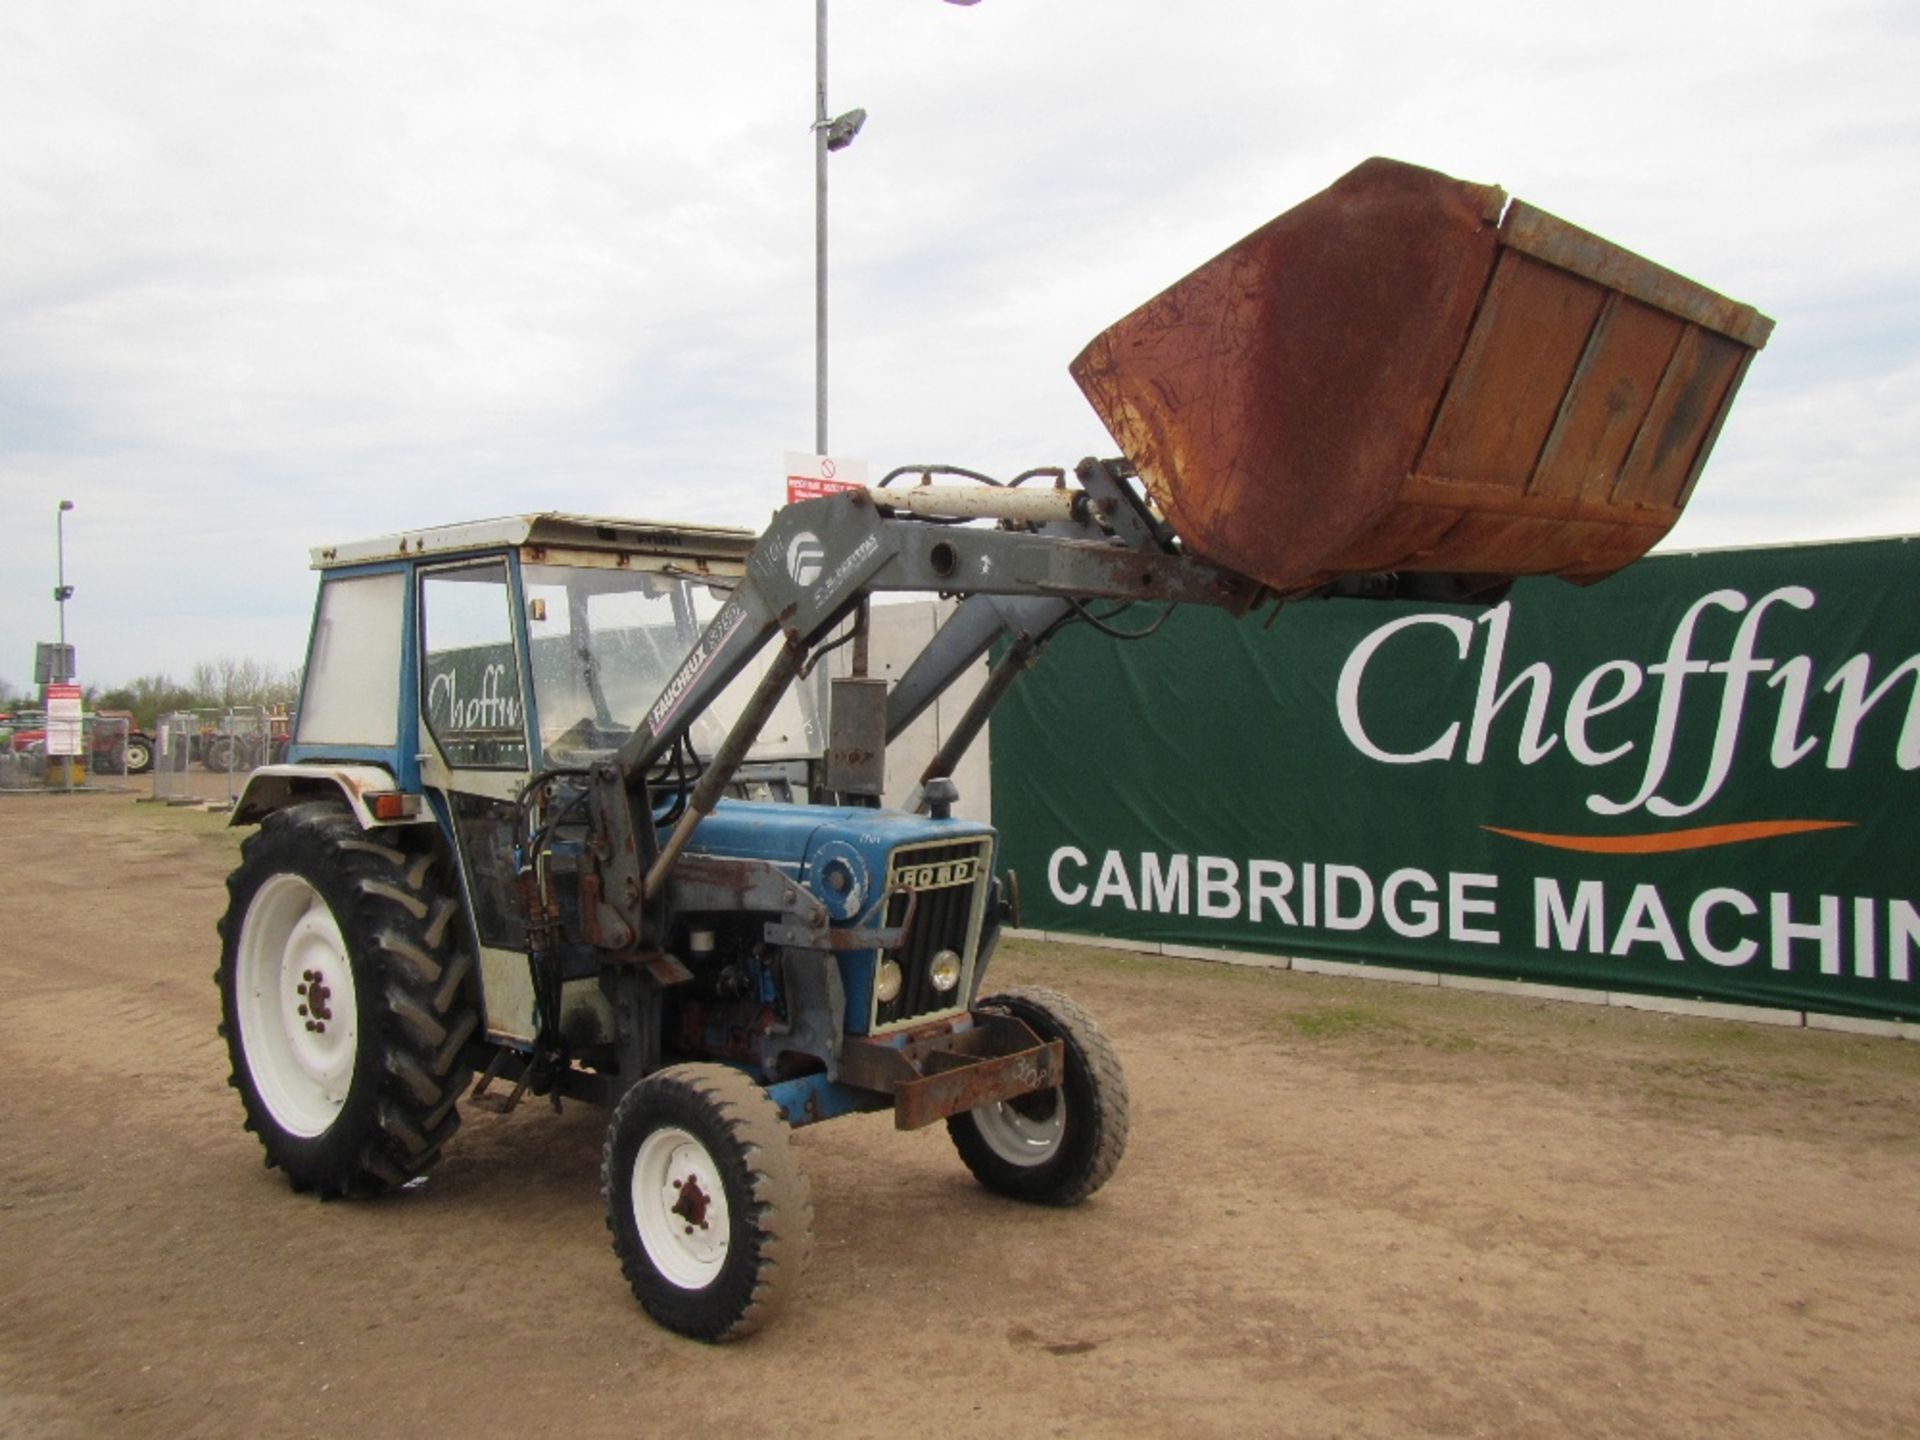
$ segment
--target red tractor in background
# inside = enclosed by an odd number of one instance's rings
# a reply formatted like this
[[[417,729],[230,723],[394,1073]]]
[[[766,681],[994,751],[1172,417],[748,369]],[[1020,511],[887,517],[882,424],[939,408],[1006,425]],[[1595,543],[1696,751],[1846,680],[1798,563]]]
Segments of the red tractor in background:
[[[136,775],[150,772],[154,764],[155,745],[151,736],[137,727],[133,713],[125,710],[102,710],[88,713],[85,727],[87,768],[93,773],[121,774]],[[20,755],[44,755],[47,723],[44,710],[23,709],[0,715],[0,735],[8,752]],[[103,725],[99,721],[117,722]]]

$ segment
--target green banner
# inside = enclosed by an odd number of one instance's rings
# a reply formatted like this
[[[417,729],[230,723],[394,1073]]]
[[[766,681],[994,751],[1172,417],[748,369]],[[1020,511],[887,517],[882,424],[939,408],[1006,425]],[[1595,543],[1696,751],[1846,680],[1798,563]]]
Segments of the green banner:
[[[425,718],[450,765],[475,768],[524,769],[527,763],[527,744],[518,665],[511,641],[434,651],[426,654]]]
[[[1900,539],[1651,558],[1593,589],[1526,580],[1497,608],[1349,601],[1295,603],[1269,624],[1180,610],[1150,639],[1122,644],[1081,625],[1062,633],[995,716],[992,806],[1008,863],[1020,872],[1024,924],[1034,928],[1285,954],[1361,960],[1447,972],[1910,1020],[1920,1016],[1920,882],[1913,865],[1920,764],[1920,583],[1913,546]]]

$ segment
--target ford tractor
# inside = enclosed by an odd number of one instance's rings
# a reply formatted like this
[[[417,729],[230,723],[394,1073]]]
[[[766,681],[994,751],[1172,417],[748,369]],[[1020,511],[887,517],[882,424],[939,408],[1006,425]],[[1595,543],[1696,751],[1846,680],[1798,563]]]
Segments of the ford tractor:
[[[249,827],[221,926],[221,1025],[246,1123],[297,1191],[367,1197],[409,1185],[443,1154],[466,1106],[510,1110],[531,1094],[608,1108],[600,1178],[611,1243],[640,1306],[667,1328],[709,1341],[752,1333],[795,1295],[810,1248],[811,1202],[789,1132],[856,1112],[890,1111],[902,1130],[944,1124],[961,1163],[990,1191],[1043,1206],[1081,1203],[1113,1178],[1128,1141],[1128,1089],[1115,1048],[1091,1016],[1060,993],[988,985],[989,962],[1017,899],[991,827],[956,813],[955,767],[1001,698],[1062,628],[1136,616],[1197,604],[1237,614],[1311,598],[1485,600],[1519,573],[1594,581],[1638,556],[1679,517],[1766,319],[1486,186],[1376,159],[1280,217],[1103,333],[1071,368],[1127,456],[1000,483],[935,465],[783,508],[764,532],[539,512],[324,547],[302,695],[287,757],[252,774],[232,821]],[[869,608],[880,596],[933,592],[956,601],[933,639],[891,685],[866,673]],[[992,668],[897,810],[882,808],[887,749],[938,696],[993,656]]]

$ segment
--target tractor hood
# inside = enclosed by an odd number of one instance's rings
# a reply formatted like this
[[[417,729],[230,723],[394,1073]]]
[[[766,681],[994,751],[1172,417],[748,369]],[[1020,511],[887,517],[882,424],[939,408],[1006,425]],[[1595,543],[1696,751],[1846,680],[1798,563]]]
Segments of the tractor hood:
[[[855,919],[883,893],[891,856],[902,847],[993,836],[991,827],[981,822],[953,819],[943,820],[891,810],[722,800],[695,831],[687,853],[732,859],[754,859],[773,864],[802,883],[825,904],[835,922]]]

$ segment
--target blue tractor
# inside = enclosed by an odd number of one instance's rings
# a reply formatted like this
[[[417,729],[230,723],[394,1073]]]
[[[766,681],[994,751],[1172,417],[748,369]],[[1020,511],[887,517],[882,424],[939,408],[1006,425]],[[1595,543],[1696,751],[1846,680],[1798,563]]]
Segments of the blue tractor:
[[[955,766],[1000,698],[1062,627],[1085,623],[1126,639],[1121,608],[1202,604],[1242,615],[1263,602],[1332,597],[1486,602],[1522,573],[1594,582],[1640,555],[1679,519],[1768,319],[1496,190],[1376,158],[1248,237],[1100,335],[1071,368],[1128,458],[993,481],[936,466],[784,507],[765,533],[546,514],[421,531],[314,552],[322,579],[288,761],[254,772],[234,819],[257,826],[230,881],[219,980],[233,1082],[272,1165],[324,1197],[402,1187],[435,1162],[470,1103],[511,1107],[527,1093],[598,1101],[611,1109],[601,1181],[614,1247],[641,1305],[665,1326],[712,1341],[751,1333],[793,1296],[809,1246],[809,1192],[787,1132],[854,1111],[891,1109],[902,1129],[944,1122],[961,1159],[988,1189],[1038,1204],[1076,1204],[1112,1177],[1128,1138],[1128,1093],[1114,1049],[1085,1011],[1050,991],[982,992],[989,959],[1018,894],[989,827],[953,815]],[[958,602],[922,654],[889,686],[864,661],[870,600],[887,592],[942,593]],[[879,809],[887,745],[990,652],[997,662],[898,810]],[[844,643],[853,662],[828,695],[819,661]]]
[[[764,537],[722,528],[542,514],[432,529],[315,551],[321,577],[297,726],[286,761],[254,771],[233,820],[255,826],[230,881],[219,982],[234,1085],[271,1164],[320,1196],[370,1195],[407,1184],[437,1160],[466,1103],[512,1109],[528,1093],[610,1106],[602,1181],[613,1244],[641,1305],[665,1326],[710,1341],[750,1334],[793,1295],[809,1249],[810,1201],[787,1132],[850,1112],[891,1109],[902,1129],[945,1122],[960,1158],[988,1188],[1043,1205],[1078,1203],[1112,1175],[1128,1138],[1127,1090],[1115,1050],[1085,1011],[1051,991],[981,992],[989,960],[1012,901],[990,826],[954,816],[953,764],[1037,642],[1080,603],[1046,595],[1021,570],[1074,560],[1074,594],[1138,598],[1143,564],[1170,598],[1253,593],[1239,580],[1157,548],[1119,572],[1113,526],[1096,523],[1083,488],[866,489],[788,507]],[[834,682],[830,731],[823,652],[864,638],[868,598],[884,590],[969,589],[982,586],[896,687],[854,674]],[[909,811],[878,809],[886,744],[1004,634],[1015,647],[923,776]],[[1096,483],[1129,494],[1117,468],[1091,467]],[[1140,508],[1133,533],[1153,544]]]

